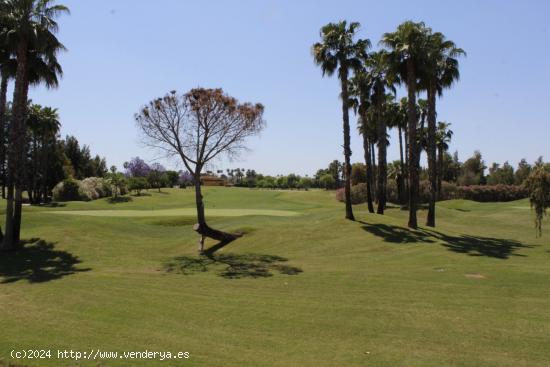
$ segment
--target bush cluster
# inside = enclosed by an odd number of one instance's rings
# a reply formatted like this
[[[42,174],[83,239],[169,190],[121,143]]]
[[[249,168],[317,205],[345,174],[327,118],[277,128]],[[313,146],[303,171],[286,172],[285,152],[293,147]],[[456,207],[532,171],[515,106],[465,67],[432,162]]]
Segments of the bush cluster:
[[[112,191],[110,183],[105,178],[90,177],[81,181],[71,178],[66,179],[58,183],[53,190],[53,199],[56,201],[88,201],[110,196],[112,195]]]
[[[457,196],[458,198],[482,202],[502,202],[518,200],[528,197],[528,191],[523,186],[515,185],[506,185],[501,184],[497,185],[483,185],[461,186],[457,188]]]
[[[528,197],[528,192],[523,186],[515,185],[482,185],[460,186],[444,181],[442,184],[439,200],[462,199],[484,202],[501,202],[517,200]],[[352,186],[351,192],[352,204],[359,204],[367,202],[367,195],[366,184],[362,183]],[[419,188],[419,203],[428,203],[430,196],[430,186],[428,180],[421,180]],[[389,202],[398,203],[399,199],[397,187],[395,181],[389,179],[387,187],[387,198]],[[341,202],[345,201],[344,188],[336,190],[336,199]],[[372,195],[375,196],[375,191]]]

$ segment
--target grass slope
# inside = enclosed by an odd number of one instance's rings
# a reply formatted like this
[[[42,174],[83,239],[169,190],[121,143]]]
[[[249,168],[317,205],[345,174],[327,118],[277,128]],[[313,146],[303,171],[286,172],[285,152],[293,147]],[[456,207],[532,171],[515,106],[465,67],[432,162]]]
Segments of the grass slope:
[[[22,252],[0,257],[0,359],[8,360],[11,349],[56,349],[122,351],[189,351],[192,357],[184,361],[163,361],[161,365],[220,366],[550,366],[550,249],[548,232],[537,240],[527,201],[487,204],[464,201],[449,201],[438,204],[438,228],[410,231],[405,228],[406,212],[393,208],[384,216],[368,214],[364,206],[355,206],[357,222],[345,221],[343,205],[335,201],[333,193],[321,191],[297,192],[266,191],[231,188],[207,188],[205,195],[207,214],[212,214],[211,225],[224,230],[241,230],[247,235],[206,257],[196,257],[197,236],[192,230],[193,217],[167,216],[117,216],[53,215],[49,212],[77,210],[175,212],[194,206],[192,190],[171,190],[135,198],[129,203],[110,204],[105,199],[88,203],[72,202],[60,207],[25,207],[23,238],[32,240]],[[18,361],[31,366],[156,366],[160,361],[136,360],[71,361],[54,359]],[[297,212],[299,216],[218,216],[215,211],[279,210]],[[420,222],[424,221],[425,212],[420,212]]]

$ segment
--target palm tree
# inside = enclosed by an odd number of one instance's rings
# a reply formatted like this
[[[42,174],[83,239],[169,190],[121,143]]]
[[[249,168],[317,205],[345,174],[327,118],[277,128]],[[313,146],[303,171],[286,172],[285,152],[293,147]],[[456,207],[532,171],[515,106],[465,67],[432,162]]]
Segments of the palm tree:
[[[371,145],[372,127],[368,117],[368,112],[371,106],[371,91],[372,87],[369,79],[365,68],[355,71],[355,76],[351,79],[350,88],[350,95],[354,97],[350,99],[350,103],[358,117],[358,130],[363,140],[364,157],[365,161],[367,181],[366,182],[368,212],[374,213],[372,189],[373,183],[373,162],[371,158]]]
[[[345,186],[346,218],[350,220],[354,220],[351,201],[351,159],[349,113],[350,108],[348,79],[350,70],[359,70],[362,66],[362,60],[365,58],[367,49],[371,47],[369,39],[354,41],[355,34],[360,25],[358,22],[351,22],[348,27],[346,20],[338,23],[329,23],[321,28],[320,33],[322,41],[314,44],[312,50],[315,63],[321,67],[323,75],[331,76],[337,69],[341,87],[341,91],[343,122],[344,148],[345,164]]]
[[[438,169],[437,178],[437,195],[439,200],[441,192],[443,173],[443,164],[444,154],[449,148],[449,144],[452,138],[453,132],[450,128],[451,124],[444,122],[438,122],[438,125],[436,133],[436,145],[438,153],[437,162]]]
[[[383,215],[386,203],[387,171],[387,129],[386,120],[388,116],[387,112],[388,98],[385,91],[389,89],[396,93],[393,84],[388,75],[387,53],[383,50],[369,54],[367,61],[369,85],[372,85],[372,92],[371,97],[375,115],[376,121],[378,141],[378,164],[377,187],[378,202],[377,213]]]
[[[396,166],[399,172],[394,172],[395,179],[397,183],[399,204],[403,205],[406,199],[405,192],[405,170],[404,165],[403,142],[403,135],[402,131],[406,128],[406,110],[402,109],[400,103],[395,103],[393,96],[388,102],[386,109],[387,117],[387,124],[389,128],[397,128],[398,132],[399,148],[400,158],[397,165],[394,161],[394,169]]]
[[[50,107],[43,107],[39,105],[31,105],[29,108],[28,117],[26,123],[30,134],[31,147],[29,156],[31,157],[27,189],[31,203],[39,203],[47,201],[49,189],[48,184],[50,160],[52,155],[61,124],[60,124],[57,110]]]
[[[7,113],[7,91],[9,81],[15,77],[15,75],[17,64],[15,59],[13,59],[12,54],[6,41],[6,36],[3,31],[0,35],[0,100],[0,170],[1,192],[2,198],[6,198],[5,194],[6,176],[6,155]],[[0,16],[0,30],[6,27],[1,24],[2,20]]]
[[[400,123],[399,135],[400,145],[400,155],[402,174],[404,178],[404,185],[405,193],[404,197],[406,202],[408,202],[409,181],[408,174],[408,158],[409,154],[408,133],[408,101],[406,97],[402,97],[399,103]],[[403,131],[403,138],[401,138],[401,131]]]
[[[423,22],[417,23],[410,21],[406,21],[398,26],[395,32],[385,33],[382,38],[381,43],[389,49],[388,58],[388,62],[394,74],[400,76],[399,80],[403,81],[407,87],[408,95],[408,104],[407,108],[409,139],[409,164],[408,168],[409,172],[409,215],[408,226],[411,228],[417,228],[417,208],[419,184],[419,172],[417,163],[417,150],[416,131],[417,127],[416,104],[416,97],[419,77],[426,57],[426,34],[430,32]]]
[[[55,76],[53,84],[46,81],[46,85],[52,86],[57,84],[57,76],[61,71],[55,55],[65,47],[58,41],[55,35],[58,28],[55,18],[62,13],[67,13],[68,9],[64,6],[54,4],[53,0],[1,0],[0,5],[1,22],[4,26],[1,36],[9,50],[13,50],[17,64],[13,99],[12,118],[10,129],[10,144],[8,148],[8,189],[6,215],[6,234],[2,246],[3,250],[11,250],[19,243],[21,218],[22,192],[24,181],[26,146],[25,116],[27,110],[28,90],[31,79],[31,69],[44,71],[48,69],[47,77]]]
[[[438,32],[428,35],[428,42],[427,63],[424,71],[425,75],[424,81],[427,92],[428,104],[427,150],[430,188],[430,193],[429,208],[427,218],[427,226],[435,227],[435,204],[437,197],[437,177],[436,154],[436,95],[441,96],[444,88],[450,88],[454,81],[459,79],[458,57],[466,54],[463,50],[456,47],[455,43],[446,39],[442,33]]]

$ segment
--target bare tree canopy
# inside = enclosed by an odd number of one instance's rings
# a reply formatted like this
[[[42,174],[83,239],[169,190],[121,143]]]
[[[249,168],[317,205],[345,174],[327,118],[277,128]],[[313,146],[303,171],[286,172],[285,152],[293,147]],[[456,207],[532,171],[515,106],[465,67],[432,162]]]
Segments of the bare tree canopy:
[[[246,149],[245,138],[259,134],[265,125],[263,118],[264,109],[263,104],[241,103],[236,99],[224,93],[222,89],[213,89],[195,88],[182,95],[178,95],[176,91],[172,91],[161,98],[155,99],[142,108],[135,116],[136,121],[145,139],[145,143],[150,146],[161,150],[170,156],[179,156],[187,169],[194,176],[198,224],[194,228],[202,235],[198,250],[203,251],[204,235],[221,241],[229,241],[235,238],[234,234],[221,232],[208,227],[205,218],[201,189],[201,172],[207,163],[217,157],[223,155],[234,157]]]
[[[246,148],[244,144],[247,137],[257,135],[265,125],[263,118],[264,108],[262,104],[241,103],[236,99],[225,94],[222,89],[213,89],[195,88],[183,95],[179,95],[173,91],[161,98],[155,99],[142,108],[140,112],[135,117],[148,145],[162,150],[169,155],[179,155],[187,169],[193,174],[199,173],[206,163],[222,154],[232,157],[236,156]]]

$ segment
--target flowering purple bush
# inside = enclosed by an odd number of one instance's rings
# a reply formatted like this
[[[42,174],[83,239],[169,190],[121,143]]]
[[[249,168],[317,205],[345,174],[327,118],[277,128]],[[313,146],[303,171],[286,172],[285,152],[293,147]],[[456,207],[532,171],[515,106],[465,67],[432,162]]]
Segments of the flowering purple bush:
[[[138,157],[134,157],[128,162],[124,163],[125,172],[126,176],[137,177],[146,177],[151,172],[151,168],[145,161]]]
[[[193,176],[187,171],[180,171],[179,179],[178,180],[178,184],[180,187],[184,187],[188,186],[193,185]]]

